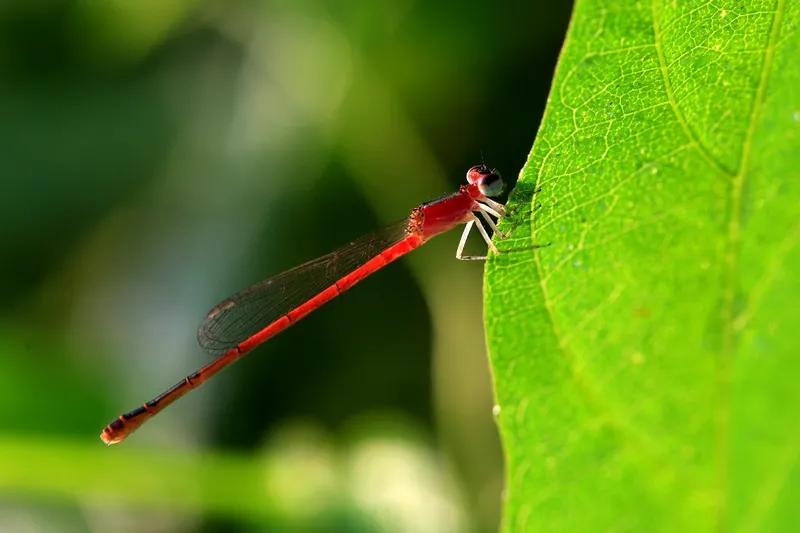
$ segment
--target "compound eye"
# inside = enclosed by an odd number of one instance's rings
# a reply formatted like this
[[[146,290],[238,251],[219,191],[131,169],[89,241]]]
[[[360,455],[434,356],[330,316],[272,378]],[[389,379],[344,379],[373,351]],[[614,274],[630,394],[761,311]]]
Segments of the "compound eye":
[[[492,172],[486,176],[477,184],[480,191],[484,196],[491,197],[502,195],[504,188],[504,183],[500,175],[494,172]]]
[[[468,183],[473,184],[479,183],[481,181],[487,176],[491,174],[491,170],[484,164],[472,166],[467,172],[466,177]]]

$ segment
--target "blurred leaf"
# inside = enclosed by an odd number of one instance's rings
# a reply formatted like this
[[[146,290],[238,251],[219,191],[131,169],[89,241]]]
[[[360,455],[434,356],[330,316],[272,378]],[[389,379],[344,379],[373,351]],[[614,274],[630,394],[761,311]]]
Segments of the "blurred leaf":
[[[508,531],[559,530],[693,530],[791,530],[800,516],[800,452],[797,324],[800,320],[800,223],[797,215],[800,196],[800,66],[799,4],[782,1],[731,2],[610,2],[583,0],[577,5],[541,129],[511,202],[513,236],[501,244],[506,253],[491,260],[487,270],[486,317],[508,468],[505,526]]]
[[[107,449],[98,442],[81,443],[62,439],[42,439],[2,436],[0,440],[0,455],[3,459],[0,477],[0,491],[42,496],[58,500],[88,500],[98,504],[139,504],[167,509],[206,510],[212,513],[261,515],[273,513],[274,509],[267,496],[267,485],[263,466],[242,456],[211,454],[202,455],[161,451],[149,452],[130,446]]]
[[[0,113],[5,118],[0,124],[0,143],[3,147],[4,173],[2,177],[3,193],[0,197],[0,226],[6,247],[0,253],[0,290],[7,304],[27,291],[48,273],[52,272],[96,224],[112,211],[158,177],[157,170],[166,157],[177,127],[170,119],[156,76],[143,77],[125,84],[97,80],[69,81],[54,81],[44,84],[26,82],[0,88]]]
[[[98,368],[97,361],[83,354],[78,354],[53,339],[52,331],[44,329],[31,329],[9,323],[0,325],[0,431],[44,434],[77,435],[96,434],[98,420],[112,410],[105,400],[105,386],[101,377],[102,369]]]
[[[320,529],[318,525],[342,522],[352,525],[350,531],[372,531],[363,522],[363,518],[340,487],[329,487],[332,478],[324,471],[330,467],[325,447],[308,441],[290,451],[279,446],[252,455],[143,449],[134,445],[107,447],[94,438],[90,442],[58,438],[44,439],[0,434],[0,497],[23,498],[27,500],[90,504],[98,508],[123,508],[192,513],[264,524],[264,529],[286,531]],[[296,476],[286,475],[293,470]]]
[[[109,64],[134,62],[139,60],[169,36],[169,32],[186,17],[197,4],[196,0],[139,0],[135,2],[99,2],[92,0],[77,0],[71,22],[76,44],[88,58]]]
[[[380,415],[385,431],[372,428],[351,435],[347,446],[335,446],[321,430],[299,422],[287,424],[273,435],[262,450],[247,454],[142,448],[133,443],[105,448],[96,437],[86,441],[51,438],[46,439],[0,433],[0,501],[5,498],[66,504],[78,503],[97,509],[130,509],[132,513],[188,513],[249,523],[265,531],[345,531],[356,533],[383,531],[420,531],[433,524],[431,531],[460,531],[463,518],[456,504],[451,482],[433,450],[411,436],[416,429]]]

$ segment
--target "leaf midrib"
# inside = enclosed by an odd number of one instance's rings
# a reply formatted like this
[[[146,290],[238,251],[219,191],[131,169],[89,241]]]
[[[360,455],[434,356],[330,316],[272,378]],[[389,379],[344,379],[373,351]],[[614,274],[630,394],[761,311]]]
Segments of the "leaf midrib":
[[[718,463],[717,481],[720,498],[717,520],[717,530],[726,529],[728,518],[727,488],[728,484],[728,456],[730,436],[730,381],[731,365],[735,350],[735,313],[734,304],[741,252],[742,197],[751,155],[752,142],[763,109],[768,81],[770,76],[783,13],[785,8],[785,0],[776,0],[773,16],[758,85],[751,109],[748,126],[743,143],[738,171],[731,181],[730,203],[726,249],[726,267],[722,324],[722,352],[718,362],[717,397],[721,399],[718,406],[717,431],[717,451],[716,455]]]

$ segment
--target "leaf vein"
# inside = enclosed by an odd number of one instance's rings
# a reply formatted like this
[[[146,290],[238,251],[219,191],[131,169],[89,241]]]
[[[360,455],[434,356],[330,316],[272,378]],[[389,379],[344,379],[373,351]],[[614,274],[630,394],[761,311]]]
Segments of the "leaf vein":
[[[661,30],[659,23],[656,5],[656,0],[652,0],[651,4],[652,12],[652,21],[654,37],[654,41],[656,52],[667,98],[678,122],[688,140],[696,146],[700,155],[710,163],[714,168],[723,173],[730,176],[734,175],[734,171],[730,170],[709,151],[689,125],[686,120],[675,97],[670,78],[667,64],[663,48]]]

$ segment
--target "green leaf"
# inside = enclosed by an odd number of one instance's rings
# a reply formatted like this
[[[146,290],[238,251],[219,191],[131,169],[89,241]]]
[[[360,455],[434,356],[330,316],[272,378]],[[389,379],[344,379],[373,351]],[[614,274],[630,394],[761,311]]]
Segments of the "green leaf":
[[[800,3],[784,1],[622,1],[578,0],[543,122],[510,204],[512,214],[502,226],[513,234],[499,243],[504,253],[488,262],[486,278],[486,322],[499,410],[499,424],[507,456],[507,488],[504,523],[507,531],[564,530],[775,531],[795,529],[800,515],[800,336],[800,220],[797,213],[800,200]]]

